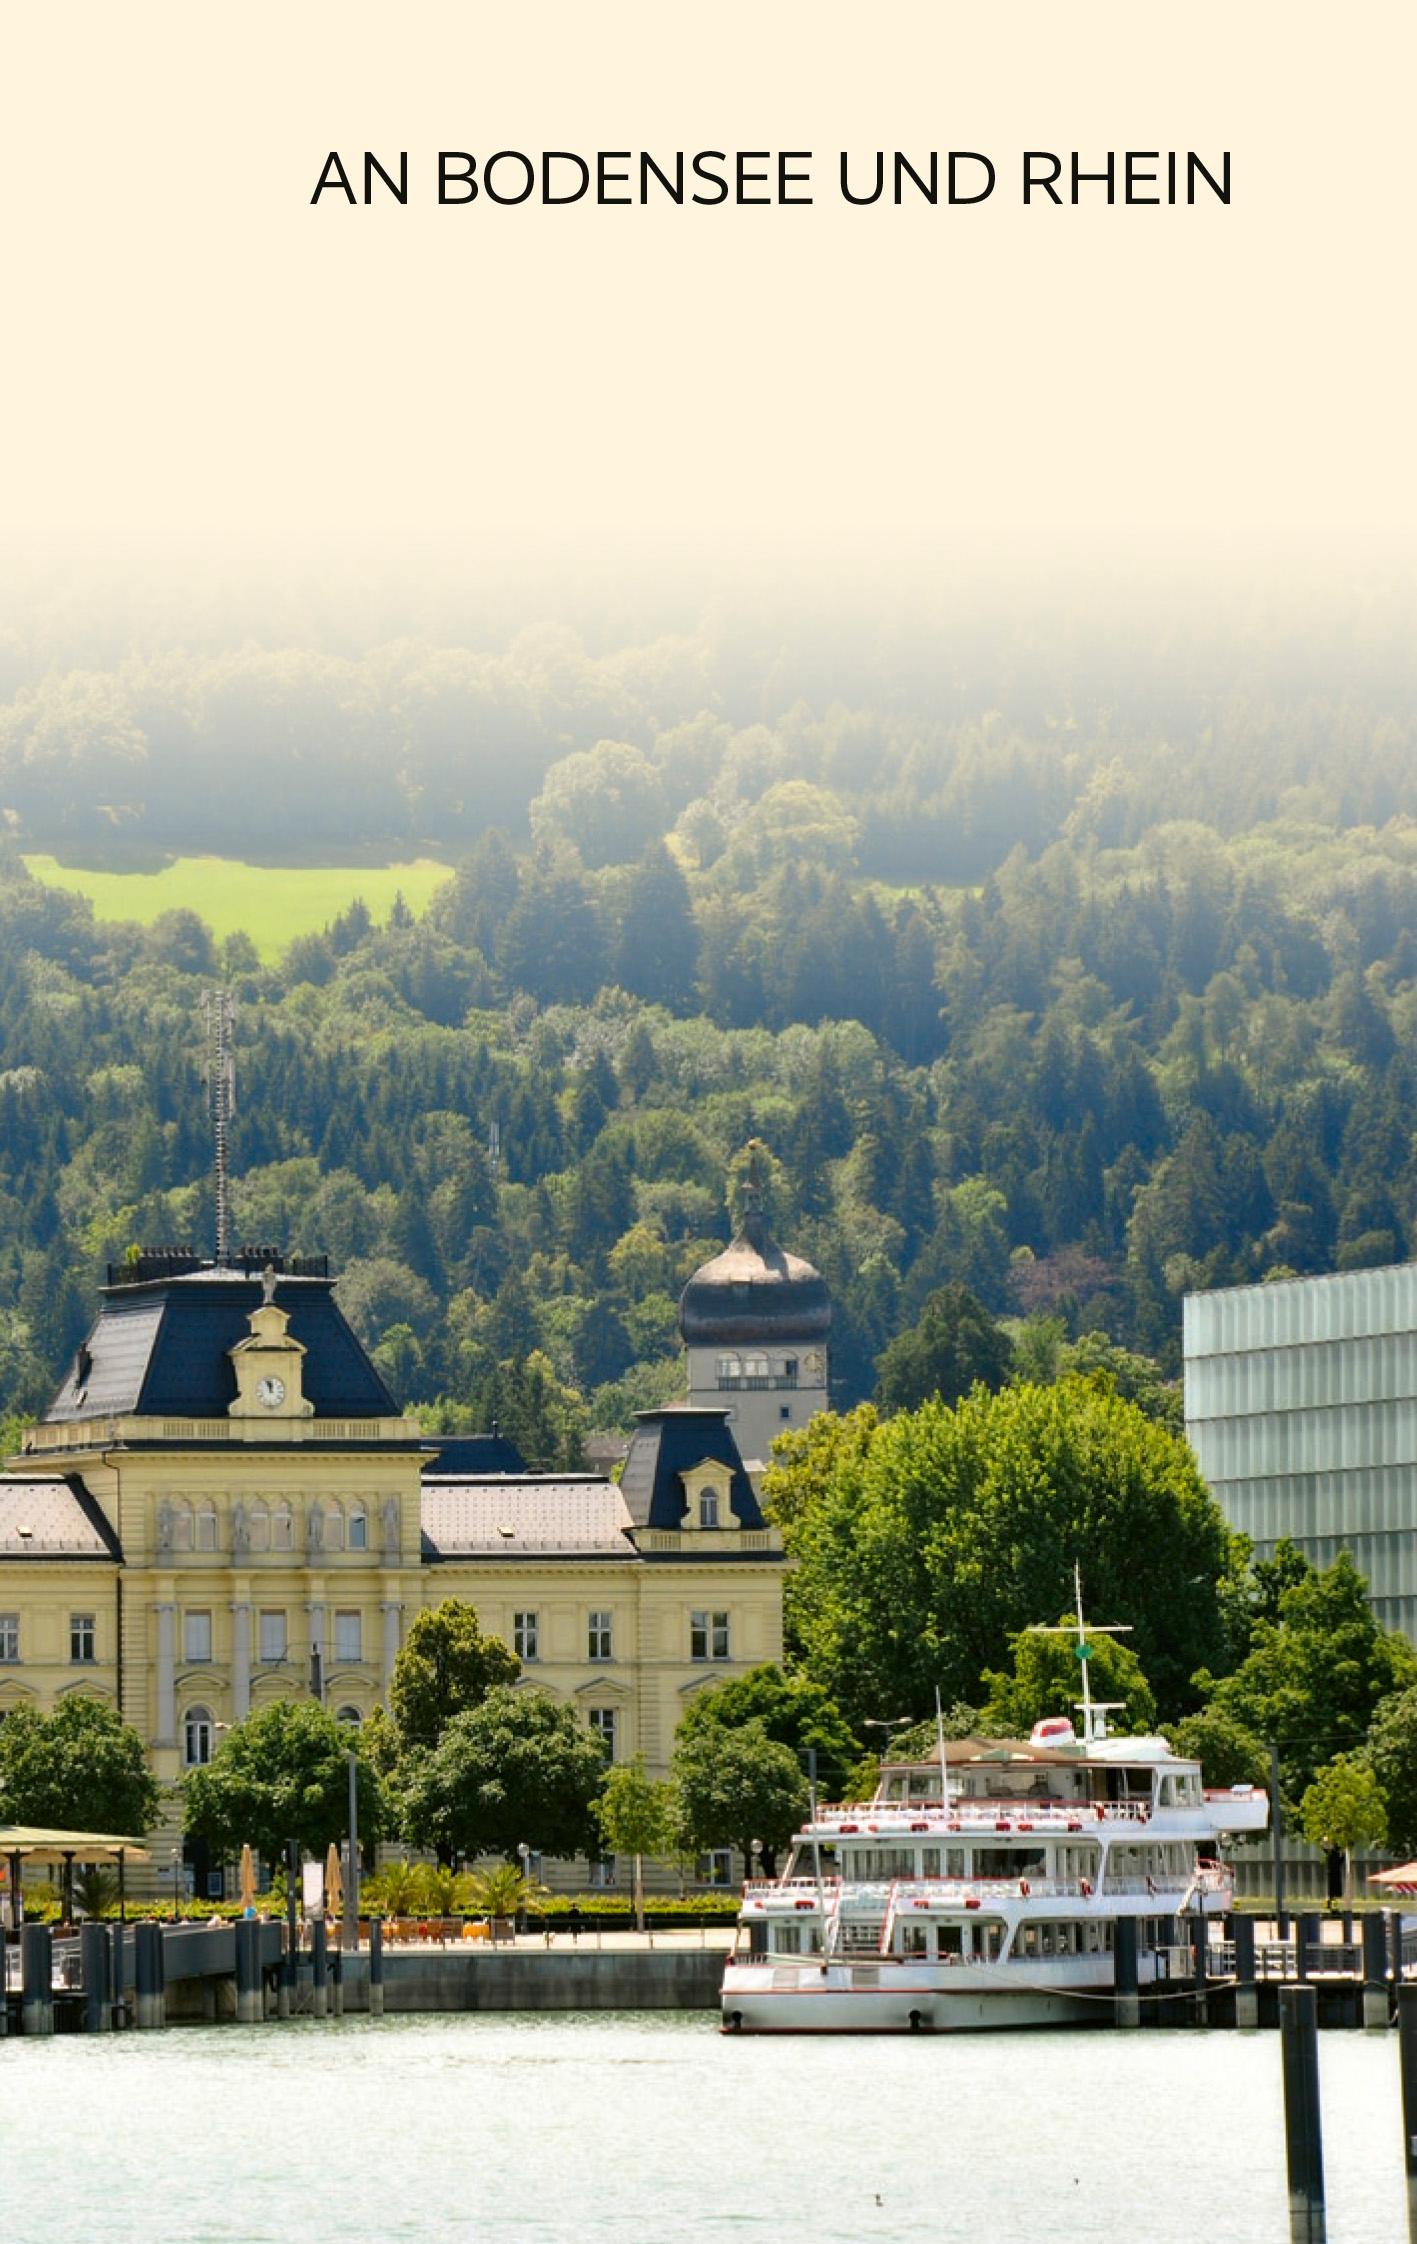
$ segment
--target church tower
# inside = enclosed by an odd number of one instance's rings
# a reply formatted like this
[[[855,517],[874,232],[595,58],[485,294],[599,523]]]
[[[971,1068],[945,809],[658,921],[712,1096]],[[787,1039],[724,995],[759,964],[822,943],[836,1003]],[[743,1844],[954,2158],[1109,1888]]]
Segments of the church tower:
[[[756,1149],[745,1188],[742,1220],[729,1248],[693,1273],[680,1299],[679,1325],[688,1352],[689,1402],[693,1408],[727,1407],[736,1444],[750,1475],[758,1476],[770,1460],[771,1442],[781,1433],[800,1426],[828,1404],[828,1342],[832,1310],[825,1280],[810,1263],[781,1249],[768,1230]]]

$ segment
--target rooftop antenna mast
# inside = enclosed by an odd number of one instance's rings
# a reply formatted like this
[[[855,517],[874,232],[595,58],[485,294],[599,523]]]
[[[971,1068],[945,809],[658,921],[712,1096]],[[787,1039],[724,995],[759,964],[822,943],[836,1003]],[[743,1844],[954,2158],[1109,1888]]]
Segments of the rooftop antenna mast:
[[[1123,1707],[1125,1702],[1093,1701],[1090,1688],[1089,1663],[1093,1648],[1089,1638],[1104,1635],[1131,1633],[1131,1624],[1098,1624],[1085,1621],[1080,1576],[1080,1566],[1074,1562],[1075,1622],[1059,1626],[1033,1624],[1027,1633],[1053,1634],[1073,1637],[1075,1654],[1080,1664],[1082,1697],[1076,1704],[1083,1715],[1083,1733],[1085,1742],[1107,1736],[1106,1715]]]
[[[207,1039],[207,1085],[214,1137],[216,1204],[216,1260],[218,1267],[226,1267],[230,1261],[231,1227],[229,1163],[229,1127],[235,1104],[235,1074],[233,1044],[235,1002],[229,988],[208,989],[202,997]]]

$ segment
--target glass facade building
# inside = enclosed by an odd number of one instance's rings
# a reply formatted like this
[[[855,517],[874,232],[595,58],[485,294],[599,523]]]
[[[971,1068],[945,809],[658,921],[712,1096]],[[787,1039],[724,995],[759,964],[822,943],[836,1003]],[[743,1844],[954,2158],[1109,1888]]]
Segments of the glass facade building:
[[[1417,1643],[1417,1262],[1402,1265],[1190,1295],[1184,1303],[1185,1425],[1203,1475],[1230,1520],[1266,1555],[1287,1535],[1322,1567],[1345,1546],[1367,1580],[1378,1617]]]

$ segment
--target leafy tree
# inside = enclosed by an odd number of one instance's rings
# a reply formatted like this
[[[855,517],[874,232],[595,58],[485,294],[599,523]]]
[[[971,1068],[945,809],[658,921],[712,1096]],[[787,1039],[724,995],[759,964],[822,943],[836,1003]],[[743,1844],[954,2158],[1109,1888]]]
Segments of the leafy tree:
[[[141,1838],[158,1820],[161,1791],[149,1768],[141,1734],[106,1704],[78,1694],[61,1698],[51,1714],[24,1705],[14,1708],[0,1727],[0,1817],[15,1825],[109,1832]]]
[[[402,1787],[405,1833],[411,1843],[435,1851],[441,1860],[496,1851],[513,1861],[520,1843],[538,1852],[565,1857],[590,1850],[595,1840],[594,1803],[605,1779],[605,1749],[569,1706],[557,1705],[541,1693],[498,1684],[477,1705],[446,1722],[435,1746],[413,1756]]]
[[[877,1399],[883,1411],[912,1410],[934,1396],[950,1404],[968,1392],[977,1380],[996,1388],[1008,1377],[1014,1352],[1008,1336],[965,1285],[956,1282],[929,1295],[916,1325],[895,1337],[879,1359]]]
[[[309,1856],[320,1857],[348,1834],[348,1753],[357,1755],[357,1794],[361,1841],[377,1842],[384,1825],[384,1803],[377,1775],[360,1750],[362,1740],[313,1699],[275,1701],[254,1711],[224,1735],[210,1763],[190,1771],[182,1783],[186,1833],[230,1857],[249,1842],[268,1863],[281,1860],[287,1842],[294,1841]]]
[[[1251,1649],[1235,1671],[1217,1682],[1204,1672],[1195,1679],[1214,1707],[1234,1717],[1256,1735],[1278,1743],[1284,1791],[1289,1801],[1297,1803],[1335,1752],[1361,1747],[1380,1702],[1417,1683],[1417,1654],[1405,1638],[1383,1628],[1372,1611],[1364,1581],[1346,1549],[1321,1573],[1289,1549],[1281,1561],[1291,1583],[1279,1591],[1275,1616],[1255,1619]]]
[[[1417,1853],[1417,1683],[1379,1703],[1368,1734],[1366,1754],[1386,1802],[1391,1842],[1405,1854]]]
[[[1271,1776],[1265,1742],[1220,1706],[1212,1705],[1188,1716],[1166,1731],[1173,1750],[1180,1756],[1200,1762],[1205,1784],[1219,1790],[1246,1784],[1266,1789]]]
[[[792,1750],[772,1739],[759,1719],[731,1728],[706,1723],[694,1734],[677,1736],[672,1761],[677,1825],[682,1845],[691,1850],[733,1846],[751,1863],[753,1840],[761,1842],[764,1875],[774,1876],[776,1855],[800,1826],[807,1803],[807,1780]]]
[[[394,1663],[389,1692],[390,1706],[403,1747],[434,1747],[450,1720],[482,1704],[492,1689],[513,1683],[521,1672],[521,1661],[500,1639],[482,1632],[475,1609],[463,1600],[447,1599],[415,1616]]]
[[[1388,1835],[1388,1815],[1379,1780],[1365,1756],[1337,1755],[1322,1768],[1300,1802],[1300,1822],[1306,1840],[1327,1852],[1343,1854],[1345,1900],[1351,1905],[1353,1894],[1353,1849],[1381,1844]]]
[[[785,1594],[792,1655],[832,1694],[851,1722],[888,1710],[929,1714],[937,1686],[947,1699],[976,1700],[982,1674],[1004,1661],[1011,1637],[1062,1603],[1079,1563],[1092,1611],[1134,1627],[1130,1641],[1162,1709],[1179,1714],[1196,1702],[1190,1679],[1199,1657],[1218,1661],[1227,1648],[1219,1588],[1232,1562],[1233,1538],[1184,1444],[1118,1397],[1076,1377],[1051,1387],[976,1391],[952,1408],[934,1402],[880,1424],[861,1414],[838,1425],[821,1418],[785,1451],[764,1484],[795,1565]]]
[[[1025,1630],[1013,1636],[1013,1673],[986,1670],[981,1679],[989,1692],[980,1714],[985,1732],[1025,1738],[1036,1723],[1049,1717],[1066,1716],[1082,1730],[1078,1708],[1081,1697],[1081,1665],[1073,1615],[1063,1614],[1058,1635]],[[1112,1702],[1109,1727],[1145,1735],[1155,1731],[1155,1701],[1135,1651],[1121,1638],[1095,1633],[1086,1644],[1089,1691],[1094,1702]]]
[[[647,1776],[642,1755],[631,1760],[613,1765],[607,1773],[595,1813],[607,1851],[633,1857],[633,1896],[637,1930],[644,1930],[643,1857],[664,1854],[672,1843],[672,1787]]]
[[[788,1747],[803,1767],[809,1748],[817,1754],[819,1782],[827,1796],[839,1798],[848,1773],[859,1757],[859,1743],[847,1721],[821,1684],[802,1672],[787,1674],[775,1663],[764,1663],[739,1676],[699,1689],[689,1701],[676,1733],[679,1739],[691,1738],[708,1728],[736,1728],[749,1721],[760,1721],[769,1738]]]

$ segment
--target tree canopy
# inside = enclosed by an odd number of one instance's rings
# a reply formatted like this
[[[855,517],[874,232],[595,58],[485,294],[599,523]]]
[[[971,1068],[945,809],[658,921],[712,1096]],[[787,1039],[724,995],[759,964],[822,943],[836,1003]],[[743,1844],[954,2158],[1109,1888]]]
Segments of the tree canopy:
[[[593,1809],[607,1770],[605,1748],[570,1706],[557,1704],[540,1691],[497,1685],[476,1706],[449,1719],[432,1749],[413,1754],[402,1775],[403,1828],[410,1843],[435,1851],[441,1860],[492,1852],[514,1859],[519,1845],[560,1858],[594,1850],[597,1835]]]
[[[786,1674],[775,1663],[765,1663],[740,1675],[700,1689],[689,1700],[676,1732],[678,1739],[692,1739],[711,1728],[736,1728],[749,1721],[759,1720],[770,1739],[789,1748],[805,1769],[808,1749],[816,1752],[819,1782],[826,1796],[839,1797],[847,1776],[859,1757],[859,1742],[845,1718],[821,1684],[802,1672]]]
[[[448,1599],[415,1615],[394,1663],[389,1692],[390,1707],[404,1747],[433,1747],[451,1719],[480,1705],[494,1688],[514,1682],[521,1672],[521,1660],[497,1637],[482,1633],[475,1609],[463,1600]]]
[[[1063,1613],[1056,1634],[1025,1630],[1012,1637],[1012,1671],[985,1671],[981,1679],[988,1693],[981,1711],[982,1733],[1026,1738],[1035,1724],[1049,1717],[1067,1716],[1084,1735],[1081,1713],[1082,1668],[1073,1615]],[[1123,1733],[1150,1735],[1155,1729],[1156,1703],[1137,1656],[1125,1639],[1095,1632],[1085,1643],[1089,1691],[1093,1704],[1107,1704],[1108,1729]]]
[[[929,1294],[916,1323],[891,1341],[879,1359],[876,1398],[883,1411],[914,1409],[933,1397],[950,1404],[969,1392],[976,1381],[993,1388],[1002,1384],[1010,1372],[1014,1351],[1011,1339],[964,1284],[955,1283]]]
[[[0,1728],[0,1819],[19,1825],[112,1833],[140,1838],[159,1820],[160,1789],[150,1771],[142,1735],[108,1705],[82,1695],[69,1694],[46,1715],[25,1704],[11,1710]]]
[[[247,1842],[269,1863],[282,1861],[287,1843],[294,1840],[306,1855],[318,1857],[346,1838],[348,1821],[348,1754],[359,1749],[359,1736],[313,1699],[273,1700],[228,1729],[210,1763],[189,1771],[183,1782],[184,1824],[189,1837],[204,1839],[221,1854],[234,1857]],[[359,1755],[356,1780],[361,1841],[376,1842],[383,1834],[385,1817],[382,1789],[373,1768]]]
[[[789,1841],[802,1822],[808,1800],[807,1779],[791,1749],[771,1739],[763,1722],[755,1719],[732,1727],[706,1723],[687,1736],[682,1728],[676,1740],[672,1766],[679,1837],[686,1850],[734,1846],[751,1861],[753,1841],[761,1842],[765,1875],[773,1874],[776,1853]]]
[[[792,1652],[856,1723],[883,1710],[928,1715],[938,1687],[946,1699],[977,1703],[985,1670],[1001,1666],[1013,1635],[1061,1605],[1080,1564],[1089,1611],[1134,1628],[1129,1641],[1164,1713],[1174,1717],[1197,1703],[1190,1677],[1207,1653],[1218,1665],[1226,1650],[1220,1584],[1236,1560],[1233,1539],[1186,1446],[1136,1408],[1085,1378],[975,1394],[950,1407],[934,1402],[880,1424],[860,1413],[850,1427],[823,1415],[786,1446],[763,1485],[796,1566],[787,1587],[787,1623]]]

